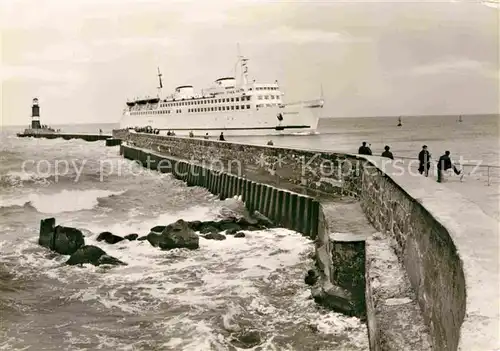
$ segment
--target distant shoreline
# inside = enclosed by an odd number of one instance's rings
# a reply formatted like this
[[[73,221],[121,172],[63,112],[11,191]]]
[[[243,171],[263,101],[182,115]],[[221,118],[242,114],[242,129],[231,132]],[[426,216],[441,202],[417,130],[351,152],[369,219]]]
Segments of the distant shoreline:
[[[470,117],[474,118],[500,116],[500,114],[494,113],[488,114],[449,114],[437,115],[439,114],[433,115],[402,115],[380,116],[364,116],[334,117],[321,117],[321,119],[348,119],[352,118],[353,119],[376,118],[397,118],[401,117],[402,119],[407,118],[419,118],[426,117],[449,118],[453,117],[456,118],[460,116],[464,118]]]

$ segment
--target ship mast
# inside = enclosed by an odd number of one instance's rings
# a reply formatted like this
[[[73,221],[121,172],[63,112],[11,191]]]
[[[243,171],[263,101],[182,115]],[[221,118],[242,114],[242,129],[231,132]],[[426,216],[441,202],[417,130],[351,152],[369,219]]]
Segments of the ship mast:
[[[239,62],[241,67],[240,78],[240,83],[243,83],[241,84],[246,85],[248,82],[248,70],[247,63],[248,59],[241,55],[240,52],[240,48],[239,43],[237,43],[238,59],[238,64]]]
[[[162,89],[163,87],[162,82],[162,78],[161,80],[162,75],[160,71],[159,67],[157,67],[159,82],[159,86],[157,87],[158,91],[157,95],[159,95],[156,97],[160,98]]]

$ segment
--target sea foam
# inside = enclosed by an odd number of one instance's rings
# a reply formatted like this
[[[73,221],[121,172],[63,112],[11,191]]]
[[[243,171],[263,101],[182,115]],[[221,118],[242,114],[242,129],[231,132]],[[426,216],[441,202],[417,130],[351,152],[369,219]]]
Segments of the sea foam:
[[[58,256],[50,259],[37,246],[35,238],[14,249],[4,259],[16,256],[19,264],[37,274],[56,281],[51,285],[65,294],[64,299],[70,303],[83,303],[89,309],[120,316],[125,320],[142,320],[149,325],[148,330],[163,331],[152,340],[150,334],[135,330],[133,325],[127,327],[133,338],[125,336],[124,331],[108,334],[109,326],[97,326],[87,334],[69,336],[64,342],[75,346],[90,338],[104,348],[124,349],[128,345],[131,349],[160,348],[168,350],[240,350],[232,346],[233,335],[249,329],[258,330],[261,336],[261,350],[296,350],[300,340],[292,341],[297,330],[309,334],[307,343],[317,338],[321,345],[335,345],[328,342],[343,334],[344,349],[367,350],[366,328],[358,319],[343,316],[332,312],[319,310],[310,296],[309,288],[303,283],[303,275],[307,268],[307,257],[313,249],[313,242],[298,233],[283,228],[246,232],[246,238],[236,238],[230,235],[223,242],[200,238],[200,249],[191,251],[179,249],[163,251],[151,246],[148,241],[123,241],[113,245],[95,241],[99,232],[108,230],[121,236],[134,231],[142,234],[154,225],[170,223],[180,218],[187,220],[208,220],[217,218],[227,202],[220,201],[208,206],[197,206],[181,211],[164,213],[141,223],[137,218],[110,225],[91,223],[83,227],[77,223],[71,224],[84,230],[86,244],[99,246],[111,255],[125,261],[129,265],[111,268],[86,265],[80,268],[63,265],[68,256]],[[296,345],[284,348],[276,339],[285,338]],[[308,329],[317,330],[317,334],[311,333]]]
[[[29,204],[35,208],[38,212],[48,214],[55,214],[67,212],[71,212],[91,209],[98,205],[98,199],[108,197],[114,195],[119,195],[124,193],[124,191],[116,192],[98,189],[90,189],[86,190],[62,190],[61,192],[48,194],[38,193],[27,194],[20,197],[14,197],[1,200],[0,207],[22,206]]]

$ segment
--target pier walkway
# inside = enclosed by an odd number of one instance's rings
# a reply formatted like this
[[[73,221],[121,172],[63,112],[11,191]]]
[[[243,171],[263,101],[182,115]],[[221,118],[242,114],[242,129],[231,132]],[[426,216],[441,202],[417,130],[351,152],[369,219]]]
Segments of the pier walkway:
[[[451,172],[442,185],[454,191],[459,193],[480,207],[487,215],[492,217],[499,221],[500,219],[500,166],[481,164],[474,165],[472,164],[456,165],[462,169],[463,175],[458,176]],[[401,160],[406,170],[410,169],[412,174],[417,175],[418,163],[416,159],[410,158],[396,157],[396,160]],[[436,164],[432,161],[428,179],[436,183],[437,175]]]
[[[406,172],[401,174],[400,170],[391,167],[391,161],[380,157],[370,156],[367,159],[381,169],[404,191],[427,210],[439,223],[445,227],[460,258],[464,276],[466,296],[464,301],[467,313],[465,314],[458,346],[460,350],[498,350],[500,346],[500,340],[497,333],[500,328],[500,279],[499,263],[500,223],[491,211],[485,211],[475,203],[454,189],[471,189],[470,184],[453,182],[449,183],[437,183],[433,177],[416,176]],[[449,315],[456,315],[458,306],[454,306],[447,300],[446,305]],[[430,255],[428,251],[418,253],[422,255]],[[434,244],[445,244],[437,240]],[[420,298],[429,299],[428,295]],[[448,290],[443,286],[443,291]],[[441,284],[437,281],[433,284]],[[498,195],[498,185],[496,189]]]

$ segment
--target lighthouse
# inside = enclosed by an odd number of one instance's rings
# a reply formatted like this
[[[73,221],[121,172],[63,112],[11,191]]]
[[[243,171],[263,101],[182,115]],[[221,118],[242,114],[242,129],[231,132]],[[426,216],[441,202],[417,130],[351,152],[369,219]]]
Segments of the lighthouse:
[[[32,107],[32,116],[31,114],[32,119],[31,128],[34,129],[41,129],[40,118],[40,108],[38,102],[38,98],[34,98],[33,100]]]

